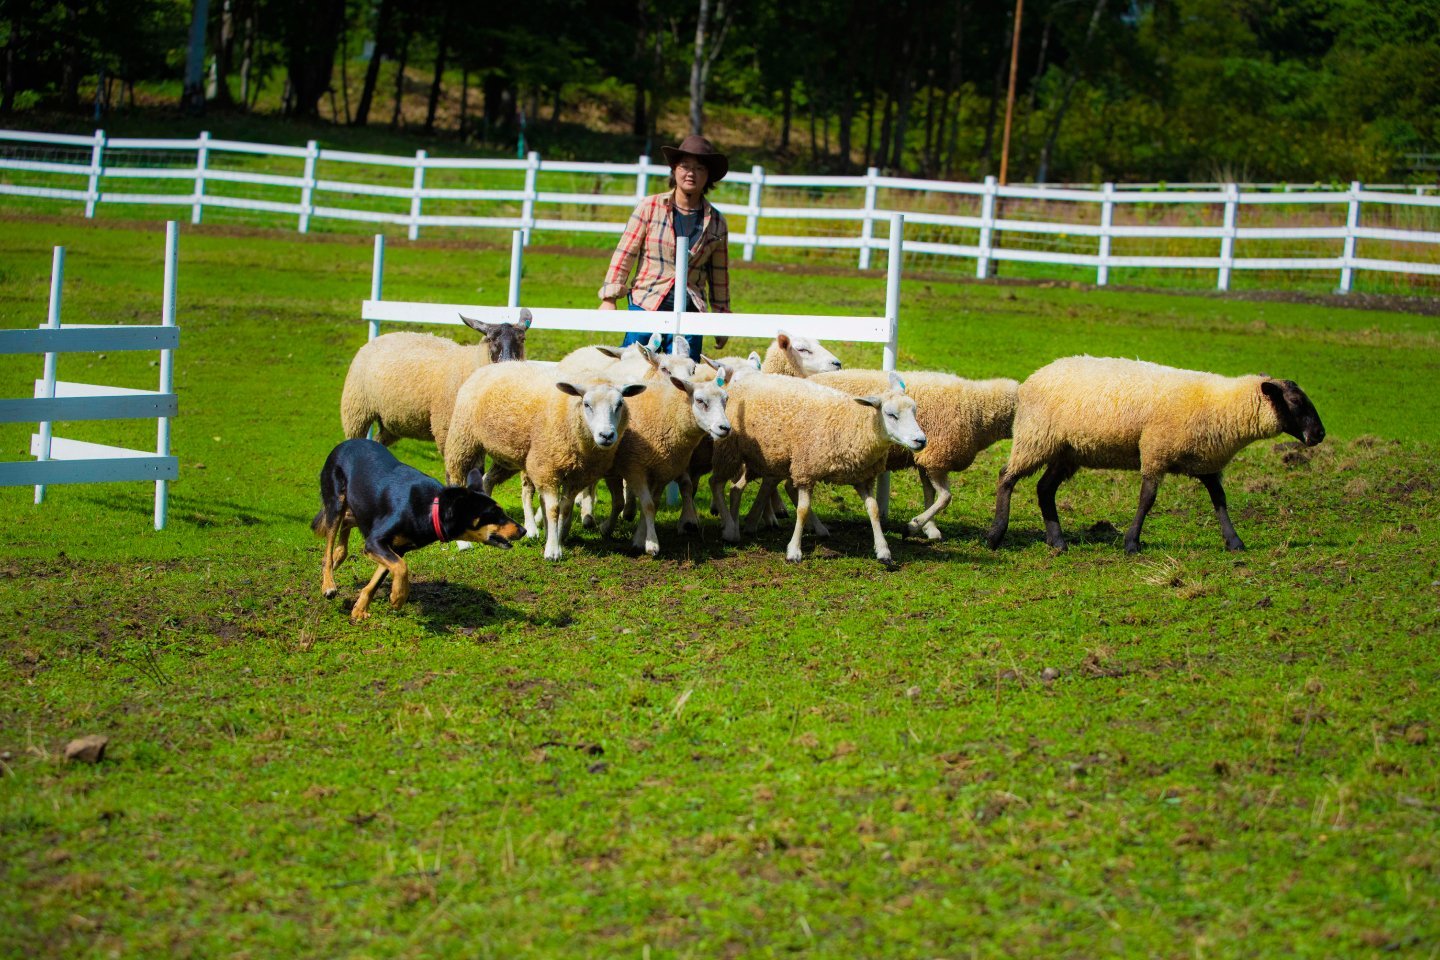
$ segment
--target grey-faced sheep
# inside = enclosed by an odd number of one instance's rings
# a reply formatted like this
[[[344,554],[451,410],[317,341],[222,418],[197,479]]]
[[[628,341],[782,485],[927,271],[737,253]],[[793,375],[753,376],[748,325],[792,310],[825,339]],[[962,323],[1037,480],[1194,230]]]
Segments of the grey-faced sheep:
[[[557,560],[562,556],[561,541],[576,494],[608,473],[627,425],[626,399],[646,390],[646,384],[615,385],[607,382],[577,385],[554,379],[553,368],[525,363],[506,363],[476,370],[460,389],[445,454],[447,474],[465,476],[489,454],[494,464],[485,479],[485,493],[522,469],[542,495],[546,524],[545,559]],[[527,528],[533,529],[534,520],[526,515]]]
[[[987,537],[988,546],[998,549],[1008,526],[1010,497],[1017,481],[1043,467],[1047,468],[1036,488],[1048,545],[1065,549],[1055,503],[1056,488],[1082,467],[1140,471],[1142,479],[1138,510],[1123,539],[1127,553],[1139,552],[1142,527],[1164,475],[1174,473],[1196,477],[1208,491],[1228,550],[1244,549],[1229,519],[1220,473],[1238,452],[1252,442],[1286,432],[1310,447],[1322,441],[1326,433],[1312,402],[1295,382],[1259,376],[1228,377],[1135,360],[1078,356],[1057,360],[1035,372],[1019,386],[1011,455],[998,483],[995,518]]]
[[[352,361],[342,390],[341,408],[342,428],[347,439],[365,436],[371,425],[379,423],[378,441],[389,446],[401,437],[434,440],[442,457],[455,399],[466,378],[477,369],[488,364],[525,359],[525,336],[532,320],[528,310],[522,310],[517,324],[490,324],[462,316],[461,320],[484,337],[479,346],[470,346],[430,334],[399,332],[382,335],[360,347]]]
[[[941,540],[941,533],[933,519],[950,504],[949,474],[969,468],[978,453],[1011,434],[1019,383],[1010,379],[975,381],[944,373],[913,371],[901,373],[907,392],[917,403],[916,417],[928,440],[924,449],[916,454],[898,446],[892,448],[886,468],[893,471],[916,466],[924,496],[924,510],[908,523],[908,532],[915,536],[923,531],[931,540]],[[855,395],[876,394],[886,389],[888,373],[878,370],[848,369],[814,375],[810,380]]]
[[[772,482],[786,479],[796,487],[796,520],[793,536],[787,547],[787,560],[797,562],[802,558],[801,537],[810,516],[811,491],[818,482],[851,484],[862,499],[871,522],[876,558],[888,566],[892,557],[881,528],[878,504],[874,496],[874,482],[884,468],[892,443],[917,451],[924,448],[927,439],[915,419],[916,402],[905,394],[897,378],[881,395],[856,397],[804,380],[785,376],[756,375],[735,383],[730,392],[731,437],[716,443],[711,481],[712,500],[719,505],[724,523],[723,539],[734,542],[740,537],[733,511],[739,504],[727,504],[722,492],[724,483],[744,475],[768,481],[759,494],[763,498]]]

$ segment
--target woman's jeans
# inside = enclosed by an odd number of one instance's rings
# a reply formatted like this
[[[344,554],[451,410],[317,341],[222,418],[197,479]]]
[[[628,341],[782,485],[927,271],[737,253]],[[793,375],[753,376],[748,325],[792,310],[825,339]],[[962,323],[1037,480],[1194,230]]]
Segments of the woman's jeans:
[[[687,341],[690,351],[690,357],[698,362],[702,349],[703,337],[699,335],[690,335],[683,338]],[[621,347],[629,346],[634,343],[648,343],[652,334],[644,332],[632,332],[626,334]],[[662,334],[660,352],[666,354],[670,353],[673,337],[669,334]],[[644,312],[642,307],[637,306],[627,298],[628,310]]]

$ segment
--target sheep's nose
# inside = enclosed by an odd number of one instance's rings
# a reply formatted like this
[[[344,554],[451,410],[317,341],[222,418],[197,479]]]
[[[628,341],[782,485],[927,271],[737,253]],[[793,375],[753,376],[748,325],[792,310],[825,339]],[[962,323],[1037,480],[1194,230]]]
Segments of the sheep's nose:
[[[923,435],[916,439],[915,451],[923,450],[926,446],[928,441],[926,437]]]
[[[614,443],[616,435],[614,431],[599,432],[597,439],[601,446],[608,446]]]
[[[838,359],[832,360],[832,369],[838,370],[842,368],[842,362]]]
[[[732,429],[730,425],[726,424],[721,424],[717,426],[716,431],[721,437],[728,436]]]

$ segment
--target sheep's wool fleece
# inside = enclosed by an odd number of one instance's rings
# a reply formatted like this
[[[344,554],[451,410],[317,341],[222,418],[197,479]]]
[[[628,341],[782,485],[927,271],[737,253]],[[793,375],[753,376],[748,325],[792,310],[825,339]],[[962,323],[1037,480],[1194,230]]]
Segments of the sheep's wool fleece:
[[[578,490],[599,480],[612,464],[618,444],[607,449],[597,448],[581,411],[582,399],[558,391],[553,368],[525,361],[488,365],[471,376],[460,390],[446,451],[447,476],[463,477],[470,468],[478,465],[481,450],[512,469],[523,469],[537,488]]]
[[[629,412],[628,427],[620,439],[610,475],[638,481],[642,476],[653,483],[667,483],[679,477],[685,470],[695,449],[706,434],[693,415],[690,396],[667,381],[652,384],[645,392],[626,401]]]
[[[443,441],[434,431],[437,426],[442,433],[448,423],[455,396],[466,377],[489,358],[482,342],[479,347],[428,334],[396,331],[376,338],[358,349],[347,374],[341,400],[342,427],[347,437],[361,437],[374,419],[379,419],[386,435]]]
[[[1248,443],[1280,433],[1279,417],[1261,391],[1265,376],[1228,377],[1135,360],[1078,356],[1057,360],[1035,372],[1020,386],[1009,471],[1062,458],[1087,468],[1142,469],[1149,475],[1173,472],[1198,475],[1220,471]]]
[[[917,402],[916,420],[927,436],[926,449],[914,454],[897,446],[890,452],[889,465],[893,470],[910,464],[929,469],[951,471],[967,469],[979,452],[1010,435],[1016,409],[1018,382],[1010,379],[975,381],[944,373],[916,371],[898,373],[906,386],[905,392]],[[889,373],[881,370],[844,369],[816,374],[809,381],[837,389],[853,396],[878,395],[889,389]]]
[[[736,476],[742,463],[751,477],[789,478],[802,487],[820,481],[849,484],[867,481],[882,472],[891,443],[880,424],[878,410],[859,403],[848,394],[795,377],[770,375],[746,377],[732,386],[727,411],[735,433],[714,445],[714,473],[727,479]]]
[[[777,341],[772,341],[765,353],[760,371],[765,373],[803,379],[806,375],[803,370],[796,365],[786,351],[780,347]]]

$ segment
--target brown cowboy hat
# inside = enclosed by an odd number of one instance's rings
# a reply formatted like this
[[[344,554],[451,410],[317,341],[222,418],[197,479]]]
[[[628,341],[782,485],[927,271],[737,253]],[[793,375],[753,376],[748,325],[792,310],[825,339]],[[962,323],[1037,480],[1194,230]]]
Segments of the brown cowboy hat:
[[[709,182],[714,183],[723,179],[728,172],[728,157],[717,151],[709,140],[699,135],[690,135],[683,140],[678,147],[663,146],[662,150],[666,163],[673,169],[685,155],[694,157],[705,165],[709,173]]]

